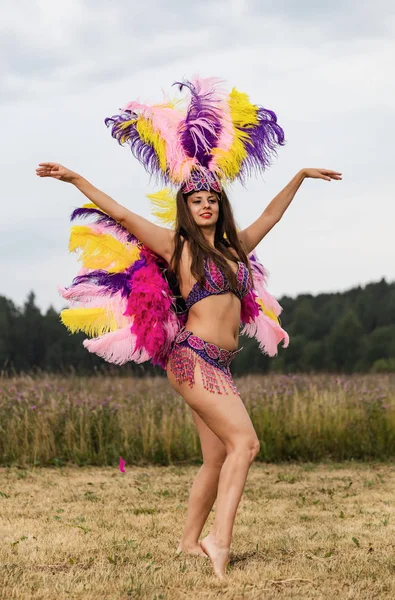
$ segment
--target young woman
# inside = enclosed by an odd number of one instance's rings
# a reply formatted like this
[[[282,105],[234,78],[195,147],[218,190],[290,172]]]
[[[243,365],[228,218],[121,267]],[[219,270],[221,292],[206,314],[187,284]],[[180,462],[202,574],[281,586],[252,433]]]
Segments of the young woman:
[[[177,216],[179,225],[175,231],[157,225],[130,211],[96,188],[81,176],[56,163],[44,162],[36,169],[39,177],[50,177],[71,183],[92,201],[173,267],[178,276],[181,294],[190,306],[184,332],[189,330],[194,336],[229,352],[231,360],[237,348],[241,307],[240,298],[251,286],[247,256],[281,218],[305,178],[341,179],[341,173],[326,169],[302,169],[270,203],[259,218],[247,228],[237,233],[229,201],[224,191],[218,192],[212,189],[183,193],[182,188],[177,195]],[[167,370],[169,381],[191,408],[200,439],[203,457],[203,464],[195,479],[190,492],[186,523],[178,551],[208,555],[218,576],[223,577],[227,565],[234,521],[250,466],[259,451],[259,442],[248,413],[229,376],[222,378],[229,394],[212,393],[204,386],[203,377],[210,377],[196,360],[193,372],[183,377],[182,371],[187,358],[180,355],[184,365],[178,366],[180,344],[176,343],[170,355]],[[222,289],[210,290],[199,284],[198,278],[207,264],[202,257],[210,257],[223,273]],[[217,502],[215,518],[209,533],[199,544],[199,537],[216,498]],[[246,275],[241,282],[236,277],[236,269]],[[223,243],[223,231],[226,231],[229,245]],[[200,300],[197,290],[204,294]]]
[[[190,103],[183,114],[176,105],[164,104],[150,106],[130,102],[120,114],[106,121],[112,128],[112,135],[121,143],[128,143],[135,155],[151,173],[161,174],[164,180],[178,186],[176,198],[176,220],[174,230],[154,224],[119,204],[75,172],[53,162],[40,163],[36,175],[72,183],[101,210],[122,226],[150,250],[163,259],[175,275],[188,312],[186,322],[174,337],[165,364],[170,383],[190,407],[201,442],[203,463],[193,483],[189,497],[187,517],[178,552],[210,557],[216,576],[223,578],[228,563],[233,525],[250,466],[259,451],[259,442],[251,421],[231,376],[229,366],[237,351],[240,322],[251,323],[257,318],[259,300],[254,292],[254,279],[249,255],[283,215],[305,178],[317,178],[329,181],[341,179],[341,173],[332,170],[307,168],[300,170],[285,187],[268,205],[258,219],[242,231],[237,231],[229,201],[222,183],[237,178],[244,180],[246,172],[267,167],[269,154],[284,141],[284,135],[273,112],[251,104],[247,96],[234,89],[227,97],[214,79],[182,83],[191,93]],[[262,325],[261,334],[265,337],[270,323],[276,330],[276,343],[286,335],[277,323],[261,312]],[[199,542],[199,537],[215,500],[217,501],[214,521],[207,536]]]

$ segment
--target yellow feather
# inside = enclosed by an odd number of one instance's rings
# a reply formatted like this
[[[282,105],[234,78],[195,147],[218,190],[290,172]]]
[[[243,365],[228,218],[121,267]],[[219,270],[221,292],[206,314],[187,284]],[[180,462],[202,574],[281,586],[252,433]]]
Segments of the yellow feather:
[[[258,111],[257,106],[251,103],[247,94],[240,92],[235,88],[233,88],[229,95],[229,103],[231,111],[231,117],[235,126],[240,127],[245,127],[247,128],[256,126],[258,123]]]
[[[118,128],[122,129],[126,129],[127,128],[132,124],[136,123],[137,121],[137,119],[130,119],[130,120],[122,122],[121,124],[118,124]],[[120,143],[122,144],[124,143],[126,139],[123,135],[120,139]]]
[[[140,117],[136,124],[136,130],[143,142],[151,145],[154,149],[157,156],[159,160],[159,165],[163,172],[166,172],[167,168],[166,149],[166,145],[164,140],[159,133],[154,130],[153,125],[151,120],[141,117]]]
[[[247,94],[238,92],[234,87],[229,95],[229,106],[232,120],[234,127],[234,139],[230,150],[226,151],[220,148],[213,149],[212,154],[217,157],[217,163],[224,177],[233,180],[239,172],[243,161],[247,157],[247,152],[245,146],[250,141],[250,137],[248,133],[239,129],[241,127],[247,128],[255,126],[258,122],[257,111],[257,107],[250,102]]]
[[[260,305],[261,309],[264,313],[267,316],[271,319],[279,323],[279,320],[273,311],[269,309],[267,309],[263,303],[262,299],[258,298],[256,300],[259,305]]]
[[[117,330],[119,327],[115,318],[107,312],[105,308],[74,308],[70,309],[65,309],[61,311],[60,318],[63,324],[73,333],[78,331],[82,331],[92,337],[96,337],[105,333]]]
[[[124,244],[109,234],[103,234],[93,230],[88,226],[72,226],[69,243],[69,251],[72,252],[78,249],[81,251],[79,258],[85,268],[92,269],[104,269],[110,272],[115,273],[123,271],[136,261],[140,255],[140,251],[136,244],[128,243]]]
[[[147,195],[151,202],[152,208],[151,213],[165,224],[174,228],[176,219],[176,197],[169,188],[165,188],[155,193]]]

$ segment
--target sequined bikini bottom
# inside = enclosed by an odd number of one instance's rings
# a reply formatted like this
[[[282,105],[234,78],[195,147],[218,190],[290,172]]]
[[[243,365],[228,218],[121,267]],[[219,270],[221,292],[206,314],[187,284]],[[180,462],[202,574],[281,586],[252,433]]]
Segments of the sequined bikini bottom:
[[[199,363],[204,388],[211,392],[221,394],[223,393],[228,394],[229,387],[234,394],[240,395],[235,384],[234,384],[230,370],[230,364],[235,357],[242,349],[231,351],[220,348],[214,344],[205,341],[184,328],[180,332],[176,337],[169,355],[169,362],[170,368],[176,379],[179,384],[186,381],[193,387],[195,380],[195,371],[196,363]]]

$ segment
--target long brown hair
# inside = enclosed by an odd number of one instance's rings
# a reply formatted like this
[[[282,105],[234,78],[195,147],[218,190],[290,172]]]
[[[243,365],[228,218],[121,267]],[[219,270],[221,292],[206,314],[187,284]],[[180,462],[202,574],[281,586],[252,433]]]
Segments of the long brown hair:
[[[224,191],[218,196],[219,204],[219,211],[214,240],[214,248],[207,242],[200,228],[196,223],[187,205],[187,197],[181,189],[177,192],[176,201],[177,212],[173,254],[170,263],[170,269],[179,280],[179,269],[182,251],[186,239],[189,243],[192,260],[191,265],[191,273],[202,285],[205,279],[204,272],[204,256],[212,259],[222,270],[229,281],[232,288],[236,289],[237,283],[235,274],[226,259],[237,262],[236,258],[229,248],[234,249],[240,261],[247,266],[252,281],[252,276],[247,255],[238,238],[232,208],[228,197]]]

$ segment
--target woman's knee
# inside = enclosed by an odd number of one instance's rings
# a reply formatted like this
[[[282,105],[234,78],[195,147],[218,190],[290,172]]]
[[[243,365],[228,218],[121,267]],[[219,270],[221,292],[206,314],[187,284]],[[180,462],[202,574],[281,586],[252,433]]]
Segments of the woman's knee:
[[[251,464],[259,453],[260,449],[260,443],[257,437],[251,437],[238,441],[232,448],[227,451],[229,452],[234,452],[240,455],[244,456],[248,459]]]
[[[259,453],[260,451],[260,443],[258,439],[259,438],[255,438],[251,446],[251,462],[253,462],[253,461]]]

